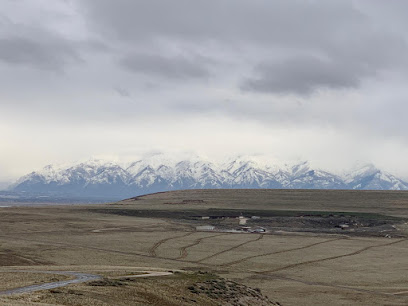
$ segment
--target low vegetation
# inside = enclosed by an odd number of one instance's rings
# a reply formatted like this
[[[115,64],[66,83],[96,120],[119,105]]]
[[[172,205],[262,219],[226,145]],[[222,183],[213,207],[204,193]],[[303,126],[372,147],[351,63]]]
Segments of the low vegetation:
[[[0,296],[0,304],[7,305],[190,305],[408,305],[408,277],[403,268],[407,265],[408,239],[408,193],[326,191],[200,190],[149,195],[117,203],[87,206],[29,207],[2,208],[0,216],[0,284],[13,284],[6,289],[53,281],[53,274],[41,274],[34,271],[73,271],[101,275],[100,280],[47,290],[9,296]],[[136,277],[149,271],[170,271],[174,271],[172,275]],[[249,232],[247,228],[265,228],[266,232]],[[248,219],[245,225],[240,225],[239,215]],[[210,225],[206,231],[197,230],[200,225]]]

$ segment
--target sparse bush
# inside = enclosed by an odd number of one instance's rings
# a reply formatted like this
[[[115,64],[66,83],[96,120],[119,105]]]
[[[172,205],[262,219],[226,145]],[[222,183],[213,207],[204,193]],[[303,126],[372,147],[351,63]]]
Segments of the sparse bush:
[[[93,286],[123,286],[124,284],[124,283],[118,280],[102,279],[103,280],[99,280],[93,281],[88,283],[88,285]]]

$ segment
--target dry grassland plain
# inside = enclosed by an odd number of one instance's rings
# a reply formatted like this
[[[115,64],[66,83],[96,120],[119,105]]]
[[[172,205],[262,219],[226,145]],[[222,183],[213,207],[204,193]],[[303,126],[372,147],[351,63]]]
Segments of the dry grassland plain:
[[[36,284],[68,279],[68,276],[41,273],[45,271],[72,271],[95,274],[103,278],[99,281],[80,283],[58,288],[13,295],[0,295],[0,305],[408,305],[408,193],[383,191],[254,190],[192,190],[161,193],[138,197],[113,204],[0,208],[0,291]],[[131,278],[150,271],[174,271],[172,275],[141,278]],[[245,232],[239,224],[239,216],[247,218],[246,227],[265,229],[265,232]],[[213,231],[196,230],[204,225],[215,226]]]

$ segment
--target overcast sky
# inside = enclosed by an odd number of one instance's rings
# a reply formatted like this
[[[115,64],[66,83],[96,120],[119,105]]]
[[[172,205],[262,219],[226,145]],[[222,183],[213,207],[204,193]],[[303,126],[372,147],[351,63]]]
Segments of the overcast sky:
[[[111,157],[126,160],[155,152],[192,152],[215,159],[238,154],[267,154],[283,160],[310,160],[322,167],[335,170],[349,167],[357,160],[369,161],[386,170],[408,178],[408,18],[408,1],[284,0],[2,0],[0,7],[0,181],[8,181],[50,163],[68,162],[93,156]]]

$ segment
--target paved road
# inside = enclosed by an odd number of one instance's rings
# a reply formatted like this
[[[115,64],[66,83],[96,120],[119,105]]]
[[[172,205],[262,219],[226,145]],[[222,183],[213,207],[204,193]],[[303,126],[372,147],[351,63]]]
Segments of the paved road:
[[[2,291],[0,291],[0,295],[9,295],[44,290],[62,287],[72,284],[81,283],[101,279],[102,277],[98,275],[77,272],[69,271],[46,271],[24,270],[10,270],[2,272],[10,272],[14,273],[18,272],[33,273],[56,274],[61,275],[72,276],[76,277],[73,279],[67,280],[34,285],[23,287]]]
[[[55,282],[51,282],[42,284],[34,285],[23,287],[2,291],[0,291],[0,295],[8,295],[24,293],[36,291],[52,289],[66,286],[72,284],[81,283],[101,279],[102,277],[98,275],[69,271],[47,271],[25,270],[9,270],[0,272],[10,272],[14,273],[18,272],[31,273],[58,274],[59,275],[74,276],[74,279]],[[114,278],[137,278],[152,277],[165,276],[173,274],[172,272],[156,271],[139,271],[146,274],[118,276]]]

